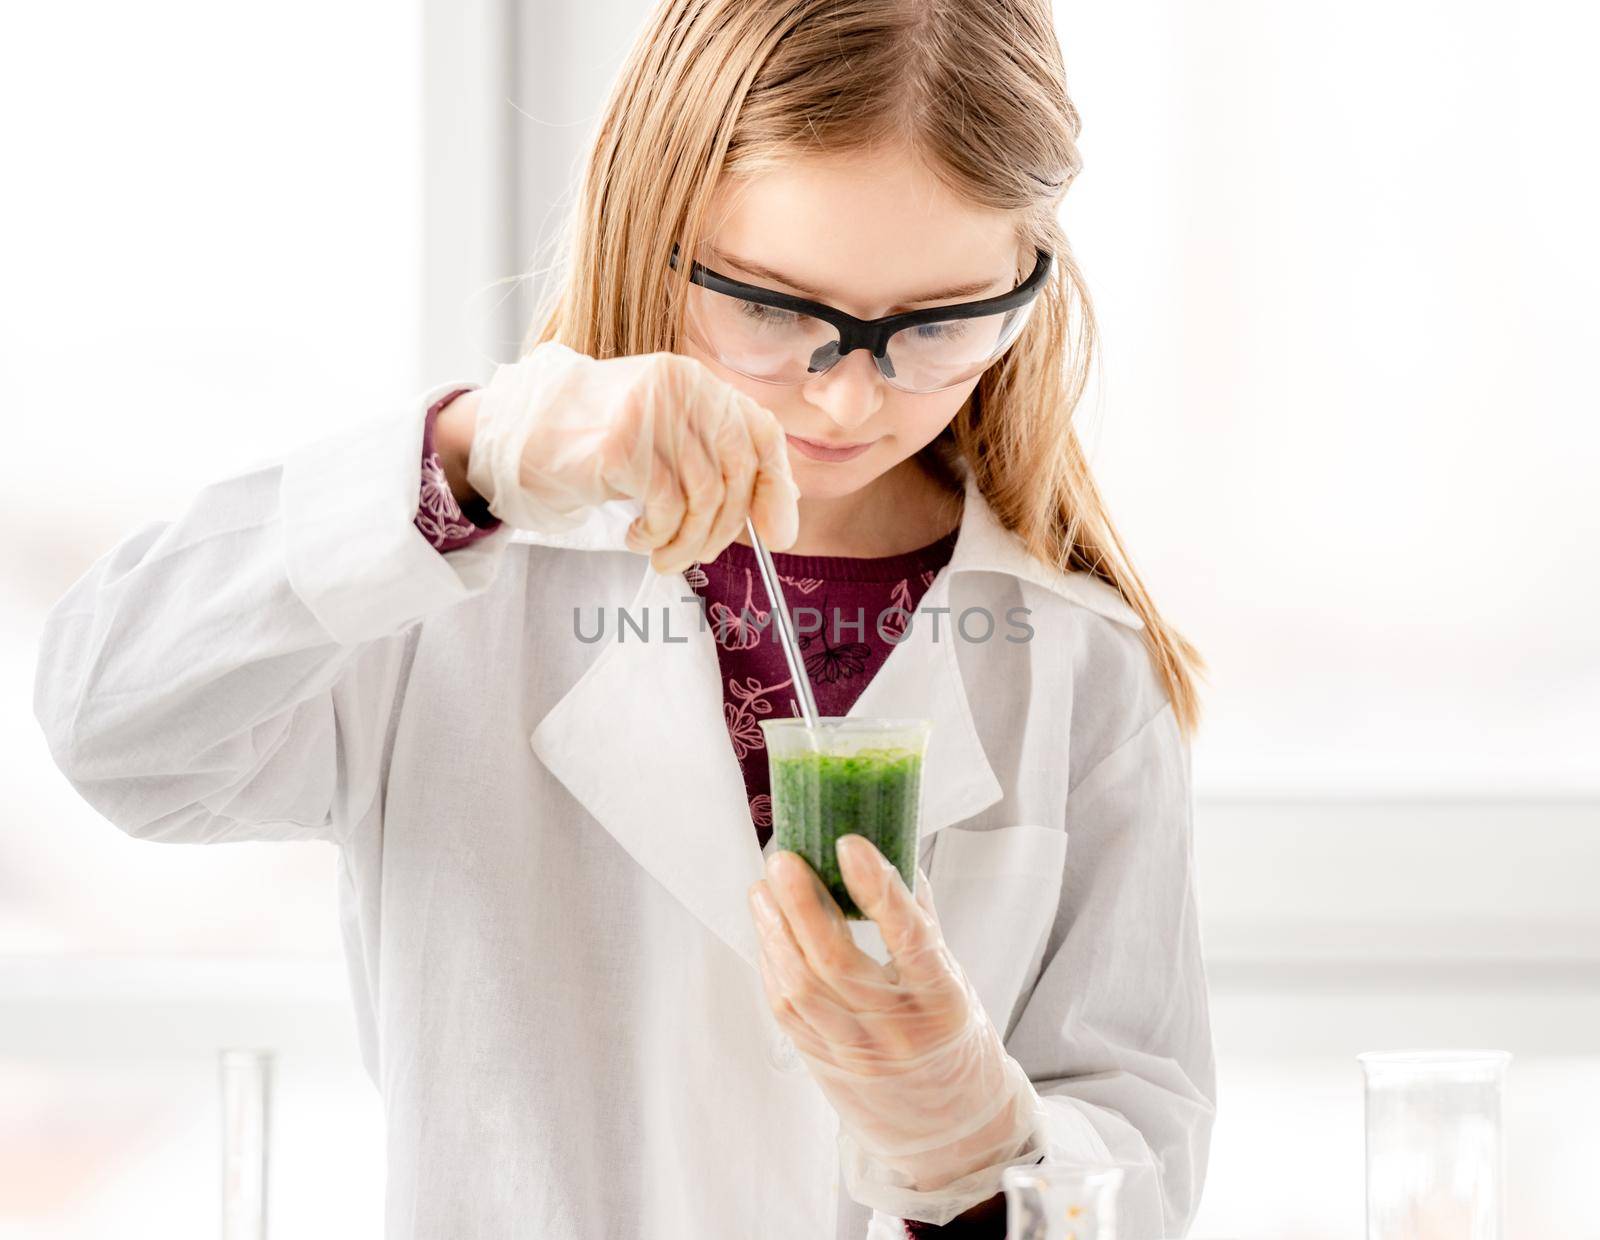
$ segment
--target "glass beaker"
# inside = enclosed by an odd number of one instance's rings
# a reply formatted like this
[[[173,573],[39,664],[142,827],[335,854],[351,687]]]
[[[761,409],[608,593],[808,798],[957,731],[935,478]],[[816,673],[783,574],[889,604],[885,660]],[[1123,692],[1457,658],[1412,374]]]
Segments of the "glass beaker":
[[[223,1169],[222,1240],[265,1240],[267,1211],[268,1103],[272,1054],[266,1051],[247,1049],[223,1049],[219,1054],[219,1070],[222,1104]]]
[[[1365,1075],[1367,1240],[1501,1240],[1504,1223],[1502,1190],[1504,1157],[1501,1117],[1504,1075],[1511,1054],[1496,1050],[1363,1052],[1357,1058]]]
[[[768,750],[774,845],[802,856],[816,872],[848,920],[866,920],[843,882],[835,847],[837,837],[857,833],[870,840],[897,869],[908,890],[915,894],[922,765],[932,727],[931,720],[820,716],[812,730],[801,717],[759,721]]]
[[[1002,1171],[1002,1183],[1007,1205],[1007,1240],[1116,1240],[1116,1204],[1124,1173],[1121,1167],[1114,1166],[1043,1162],[1038,1164],[1009,1166]]]

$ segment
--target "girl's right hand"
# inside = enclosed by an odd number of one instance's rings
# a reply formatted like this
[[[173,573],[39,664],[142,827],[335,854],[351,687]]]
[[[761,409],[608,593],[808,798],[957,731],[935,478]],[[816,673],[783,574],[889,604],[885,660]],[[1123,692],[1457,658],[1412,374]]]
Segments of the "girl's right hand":
[[[468,482],[507,525],[558,533],[580,525],[590,506],[617,498],[637,498],[643,507],[626,534],[629,549],[650,552],[653,568],[663,573],[680,571],[696,561],[714,559],[741,531],[748,515],[771,550],[783,550],[798,539],[798,489],[791,473],[785,435],[774,414],[690,356],[665,352],[597,360],[556,341],[545,341],[518,362],[499,365],[479,401],[467,469]]]

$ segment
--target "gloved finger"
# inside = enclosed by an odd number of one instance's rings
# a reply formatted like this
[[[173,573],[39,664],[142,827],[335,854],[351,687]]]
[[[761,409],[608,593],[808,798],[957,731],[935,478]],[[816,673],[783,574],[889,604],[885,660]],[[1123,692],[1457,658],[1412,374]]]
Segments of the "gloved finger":
[[[773,1011],[789,1030],[797,1049],[822,1059],[828,1057],[828,1046],[856,1047],[864,1037],[862,1026],[837,995],[808,965],[765,879],[753,884],[748,894],[762,953],[766,957],[774,988]]]
[[[958,980],[951,975],[953,966],[935,918],[916,901],[895,868],[870,841],[861,835],[849,834],[838,838],[837,847],[843,880],[861,910],[877,923],[900,980],[913,988],[943,989]]]
[[[707,535],[703,559],[714,559],[743,529],[752,507],[758,460],[746,420],[733,408],[728,408],[710,430],[713,454],[722,471],[724,486],[723,500]]]
[[[783,995],[770,963],[764,937],[759,930],[759,916],[755,911],[755,901],[751,900],[752,918],[758,922],[757,958],[758,970],[762,980],[763,990],[769,1007],[782,1027],[800,1023],[800,1019]]]
[[[894,1007],[899,999],[894,977],[858,947],[841,910],[813,868],[797,853],[783,849],[768,860],[768,885],[779,903],[795,940],[810,969],[820,976],[851,1007],[864,1013]]]
[[[785,997],[787,1008],[795,1017],[787,1029],[796,1050],[816,1064],[831,1066],[845,1066],[857,1072],[856,1063],[875,1064],[889,1058],[877,1048],[877,1039],[857,1014],[852,1011],[807,968],[797,955],[789,958],[798,972],[787,973],[788,966],[779,966],[780,993]]]
[[[934,921],[935,926],[939,925],[937,910],[935,905],[930,883],[925,872],[919,871],[914,894],[917,901]]]
[[[659,547],[653,559],[658,565],[657,571],[678,571],[699,557],[712,522],[723,502],[724,485],[721,470],[693,426],[677,430],[674,471],[685,502],[683,519],[673,537]]]
[[[680,525],[686,508],[686,503],[669,462],[658,454],[652,454],[646,466],[649,474],[641,501],[641,512],[629,526],[626,541],[631,550],[652,552],[672,539]],[[652,563],[658,563],[653,556]]]
[[[797,501],[800,493],[791,470],[786,437],[774,414],[750,399],[745,406],[745,416],[758,461],[751,513],[753,521],[770,550],[782,550],[793,545],[798,538],[799,520]]]

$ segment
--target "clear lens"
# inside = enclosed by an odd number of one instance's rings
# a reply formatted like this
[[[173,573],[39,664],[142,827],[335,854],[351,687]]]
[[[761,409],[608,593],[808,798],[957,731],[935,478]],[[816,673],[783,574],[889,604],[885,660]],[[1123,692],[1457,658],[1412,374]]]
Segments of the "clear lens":
[[[759,380],[777,383],[801,383],[827,367],[837,355],[840,339],[834,327],[819,319],[715,292],[697,284],[689,285],[686,325],[701,345],[731,369]]]
[[[935,391],[958,384],[980,373],[1015,340],[1027,321],[1036,299],[1024,306],[994,315],[939,321],[895,331],[888,341],[885,371],[890,382],[909,391]]]
[[[761,381],[783,384],[801,384],[830,368],[837,361],[841,337],[832,325],[811,316],[751,302],[690,284],[686,312],[686,326],[700,345],[730,369]],[[1028,320],[1035,301],[1020,308],[990,316],[938,321],[900,330],[890,337],[882,369],[890,385],[909,392],[931,392],[952,386],[978,375],[1015,340]]]

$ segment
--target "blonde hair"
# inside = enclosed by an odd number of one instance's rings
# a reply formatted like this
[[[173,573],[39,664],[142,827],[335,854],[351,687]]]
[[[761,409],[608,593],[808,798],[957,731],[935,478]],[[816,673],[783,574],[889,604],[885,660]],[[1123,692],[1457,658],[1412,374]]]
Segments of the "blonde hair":
[[[1069,98],[1048,0],[662,0],[648,18],[609,95],[560,244],[565,272],[548,290],[522,354],[552,338],[597,358],[678,350],[689,265],[666,262],[675,242],[683,255],[698,252],[714,190],[724,176],[736,181],[800,158],[907,148],[954,196],[977,206],[1016,214],[1019,243],[1055,254],[1055,267],[1026,328],[929,449],[962,453],[998,519],[1044,562],[1094,575],[1112,587],[1144,621],[1144,639],[1182,730],[1191,735],[1199,718],[1196,678],[1205,666],[1191,644],[1162,620],[1132,567],[1096,487],[1072,420],[1096,354],[1097,330],[1087,289],[1058,220],[1058,205],[1079,168],[1079,114]]]

